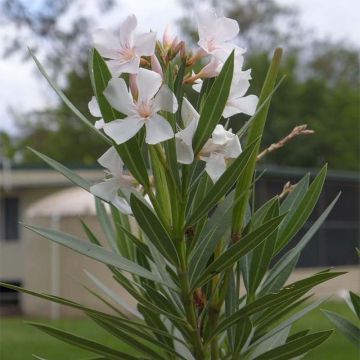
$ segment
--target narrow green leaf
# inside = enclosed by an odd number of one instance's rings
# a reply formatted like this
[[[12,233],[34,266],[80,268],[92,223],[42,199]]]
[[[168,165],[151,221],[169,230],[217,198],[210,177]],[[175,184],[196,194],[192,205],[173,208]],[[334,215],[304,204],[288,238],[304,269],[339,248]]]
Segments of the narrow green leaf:
[[[304,336],[298,339],[289,342],[285,344],[264,353],[254,359],[255,360],[288,360],[306,353],[318,346],[322,343],[331,335],[333,331],[331,330],[329,331],[323,331]]]
[[[109,251],[99,246],[84,241],[72,235],[58,231],[29,225],[23,225],[28,229],[50,240],[65,246],[88,257],[101,262],[105,264],[114,266],[126,272],[132,273],[148,279],[168,286],[168,284],[164,284],[164,281],[139,265],[125,258],[118,254]]]
[[[100,343],[76,335],[47,325],[37,323],[29,322],[25,322],[28,324],[44,332],[53,337],[77,347],[79,347],[97,354],[103,355],[110,359],[117,360],[138,360],[138,358],[126,353],[117,350],[106,346]]]
[[[306,222],[313,210],[316,204],[321,192],[325,179],[327,171],[327,165],[325,165],[311,184],[308,189],[300,204],[293,213],[288,215],[289,219],[285,226],[279,229],[279,233],[276,246],[275,252],[277,253],[283,249],[287,244]]]
[[[100,199],[96,198],[95,201],[96,210],[97,218],[109,244],[114,252],[119,253],[119,250],[116,241],[116,237],[114,229],[103,203]]]
[[[164,257],[170,261],[174,264],[178,264],[179,262],[177,251],[173,243],[171,238],[157,217],[151,209],[142,201],[132,194],[131,194],[130,198],[130,202],[131,208],[136,219],[139,225],[149,239]]]
[[[87,236],[89,241],[94,244],[100,246],[102,246],[100,242],[95,235],[87,225],[81,218],[80,221]]]
[[[251,333],[252,329],[252,324],[249,318],[245,317],[236,327],[235,340],[235,344],[236,344],[234,353],[239,355],[240,358],[240,353],[248,338]],[[232,359],[235,359],[234,355]]]
[[[193,288],[199,287],[217,274],[234,265],[239,259],[264,241],[270,234],[276,230],[284,217],[284,215],[269,220],[257,229],[242,238],[242,240],[231,246],[213,262],[194,280]]]
[[[251,255],[251,263],[249,271],[249,295],[254,296],[256,291],[268,269],[272,258],[277,236],[277,230],[271,234],[272,235],[267,236],[264,242],[254,249]],[[266,221],[279,215],[279,204],[276,200],[268,211],[264,219]]]
[[[354,312],[357,316],[360,321],[360,296],[356,294],[351,291],[349,291],[350,298],[353,308]]]
[[[54,169],[62,174],[67,178],[74,184],[90,192],[90,188],[91,184],[85,179],[78,175],[74,172],[68,168],[58,162],[43,154],[31,148],[29,148],[32,152],[44,161]]]
[[[319,229],[335,205],[340,195],[340,192],[336,197],[315,222],[305,234],[295,247],[285,254],[274,266],[270,271],[262,287],[261,293],[263,294],[271,292],[275,292],[279,290],[284,284],[289,277],[284,275],[290,275],[292,271],[296,264],[301,252]]]
[[[245,215],[250,195],[250,190],[248,190],[247,196],[244,196],[241,201],[237,201],[238,196],[243,193],[244,190],[250,189],[250,184],[253,180],[253,176],[256,164],[258,150],[259,152],[260,141],[258,141],[241,179],[237,184],[236,189],[235,200],[236,204],[233,211],[233,217],[232,232],[235,234],[241,234],[244,224]],[[275,86],[277,76],[282,55],[282,49],[276,49],[262,88],[259,100],[258,107],[259,107],[265,102]],[[251,125],[248,134],[246,147],[250,146],[256,139],[261,139],[267,116],[270,104],[270,99],[267,103],[257,115]]]
[[[286,320],[269,331],[267,331],[265,335],[260,338],[250,345],[249,349],[257,345],[270,338],[274,335],[286,328],[290,326],[295,322],[307,314],[311,311],[316,308],[328,298],[322,298],[308,305],[304,308],[302,309],[298,312],[294,314]]]
[[[157,358],[160,360],[166,360],[159,352],[147,345],[142,341],[138,340],[138,338],[134,336],[134,332],[139,336],[141,336],[140,340],[144,339],[148,340],[145,332],[133,329],[133,334],[131,334],[131,327],[127,326],[123,324],[117,324],[120,326],[115,326],[111,323],[97,316],[89,315],[93,320],[93,321],[104,329],[110,334],[116,337],[122,341],[126,343],[139,352],[151,357],[152,358]],[[155,344],[156,340],[152,337],[150,337]]]
[[[257,139],[243,151],[238,158],[236,158],[230,166],[226,170],[214,185],[210,189],[197,207],[192,213],[189,218],[187,222],[187,227],[194,224],[211,210],[215,205],[230,189],[238,179],[242,178],[245,169],[252,155],[255,151],[258,141]]]
[[[76,108],[66,96],[63,92],[55,83],[46,72],[45,70],[39,61],[30,48],[29,47],[29,52],[31,56],[35,62],[39,70],[57,94],[68,108],[87,126],[88,126],[90,130],[94,132],[105,140],[106,142],[111,143],[105,135],[95,128],[91,122]]]
[[[194,154],[198,154],[212,133],[216,126],[218,124],[224,110],[230,90],[234,68],[234,50],[224,64],[220,73],[216,78],[211,88],[207,97],[206,97],[204,105],[200,114],[199,123],[193,139]]]
[[[334,312],[326,310],[322,310],[322,311],[331,322],[335,325],[338,330],[360,350],[360,327],[354,324],[348,320]]]

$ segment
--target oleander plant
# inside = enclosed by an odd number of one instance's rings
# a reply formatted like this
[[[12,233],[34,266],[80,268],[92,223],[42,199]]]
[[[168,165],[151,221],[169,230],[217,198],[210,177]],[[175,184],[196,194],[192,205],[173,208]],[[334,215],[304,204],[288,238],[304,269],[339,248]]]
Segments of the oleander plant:
[[[166,30],[160,41],[154,32],[142,33],[136,32],[137,18],[132,14],[121,23],[118,35],[103,29],[95,30],[89,58],[89,73],[94,93],[88,107],[94,119],[89,120],[76,108],[52,80],[30,50],[36,65],[65,104],[110,147],[98,160],[105,173],[103,181],[91,183],[60,163],[36,151],[32,151],[76,185],[91,193],[96,201],[97,217],[105,235],[99,240],[89,225],[83,222],[84,240],[60,231],[28,225],[23,226],[39,235],[102,263],[109,269],[119,288],[125,289],[134,300],[132,306],[119,296],[116,291],[89,274],[99,291],[92,293],[109,308],[106,313],[71,300],[9,285],[5,286],[57,303],[82,310],[86,316],[131,350],[123,351],[57,328],[39,323],[30,323],[35,327],[56,338],[94,353],[93,359],[222,360],[279,360],[300,359],[327,339],[333,332],[307,329],[293,333],[292,324],[320,305],[325,299],[310,299],[313,287],[342,274],[327,269],[295,282],[288,281],[304,248],[322,224],[336,203],[337,196],[294,246],[292,240],[305,224],[316,204],[326,177],[326,164],[314,178],[306,175],[296,184],[287,183],[281,193],[258,206],[255,183],[261,175],[256,170],[260,160],[272,151],[285,151],[283,147],[296,136],[313,133],[302,124],[276,143],[264,149],[261,141],[271,100],[283,79],[278,76],[282,50],[276,48],[259,96],[246,94],[251,81],[251,70],[243,68],[245,50],[236,44],[239,28],[236,20],[219,16],[211,9],[204,9],[197,14],[199,40],[196,48],[192,48]],[[229,126],[240,119],[238,113],[249,116],[236,133]]]

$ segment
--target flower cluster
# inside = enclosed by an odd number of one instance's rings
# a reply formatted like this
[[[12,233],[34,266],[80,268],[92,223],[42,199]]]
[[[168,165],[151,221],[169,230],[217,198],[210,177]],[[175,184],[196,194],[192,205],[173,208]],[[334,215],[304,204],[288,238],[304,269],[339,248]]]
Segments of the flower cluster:
[[[185,75],[184,82],[192,85],[194,90],[200,92],[203,79],[218,76],[229,55],[234,51],[234,71],[229,95],[222,114],[225,119],[240,113],[254,115],[258,100],[256,95],[245,95],[250,85],[251,71],[242,69],[245,51],[233,42],[239,32],[239,26],[235,20],[217,16],[214,10],[208,8],[198,13],[199,48],[192,55],[187,53],[183,42],[171,36],[170,29],[166,27],[162,42],[156,40],[156,32],[136,33],[137,20],[134,15],[128,16],[120,27],[120,33],[117,38],[110,32],[103,29],[96,30],[93,35],[93,45],[100,55],[104,58],[113,77],[103,93],[110,106],[124,116],[109,122],[103,121],[96,97],[92,98],[89,104],[90,114],[101,119],[95,121],[95,127],[102,131],[118,145],[125,143],[145,127],[145,142],[151,146],[175,138],[177,162],[181,164],[192,164],[195,158],[206,162],[205,170],[215,183],[226,169],[228,160],[236,158],[242,152],[238,136],[221,125],[217,125],[212,135],[198,153],[194,154],[193,139],[197,131],[200,115],[185,96],[181,99],[182,107],[178,110],[178,100],[166,83],[165,75],[167,65],[179,53],[190,68],[197,63],[207,63],[196,73],[191,71]],[[111,177],[92,187],[92,192],[103,199],[112,203],[127,214],[131,210],[125,200],[118,196],[118,189],[134,186],[134,180],[129,180],[122,170],[122,161],[113,147],[98,160],[100,164],[109,170]],[[181,118],[181,125],[172,125],[168,119],[167,113],[173,114],[178,113]]]

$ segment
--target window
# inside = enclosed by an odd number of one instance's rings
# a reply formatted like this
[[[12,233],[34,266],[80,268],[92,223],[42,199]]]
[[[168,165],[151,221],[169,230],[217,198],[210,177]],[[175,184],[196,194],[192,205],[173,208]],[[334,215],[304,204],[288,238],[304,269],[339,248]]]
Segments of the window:
[[[8,241],[18,240],[19,236],[19,199],[16,197],[5,197],[0,200],[0,239]]]
[[[1,286],[0,287],[0,307],[3,306],[11,306],[9,305],[19,306],[20,304],[20,295],[18,291]],[[7,281],[7,283],[16,286],[22,286],[22,285],[21,281]]]

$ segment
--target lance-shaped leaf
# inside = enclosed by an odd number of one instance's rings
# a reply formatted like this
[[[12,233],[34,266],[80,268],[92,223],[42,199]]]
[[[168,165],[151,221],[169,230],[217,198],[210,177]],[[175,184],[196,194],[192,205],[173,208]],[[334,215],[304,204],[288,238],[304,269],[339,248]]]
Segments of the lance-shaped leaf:
[[[287,244],[306,222],[313,210],[316,204],[321,192],[325,179],[327,171],[327,164],[321,170],[317,176],[313,181],[309,187],[306,193],[303,197],[299,205],[293,213],[288,214],[289,218],[285,226],[280,228],[275,249],[275,253],[277,253],[287,245]]]
[[[235,199],[234,198],[235,203],[233,213],[233,221],[232,228],[233,233],[238,234],[241,232],[244,226],[244,220],[250,194],[248,190],[248,195],[243,197],[240,202],[236,200],[244,190],[249,188],[253,178],[253,174],[255,169],[260,142],[258,142],[254,153],[253,153],[242,178],[242,180],[237,183]],[[281,59],[282,55],[282,49],[276,49],[263,86],[261,92],[258,105],[259,108],[266,100],[271,92],[272,92],[275,85]],[[254,119],[248,132],[247,145],[252,143],[256,139],[261,138],[265,124],[270,104],[269,100],[266,105],[258,113]]]
[[[258,141],[257,140],[250,145],[241,153],[239,157],[235,159],[218,180],[210,189],[204,197],[200,203],[191,214],[187,222],[188,226],[195,224],[197,221],[207,214],[222,197],[227,193],[237,180],[242,178],[243,175],[250,158],[255,152]]]
[[[226,104],[230,90],[234,69],[234,50],[226,61],[220,73],[214,82],[205,100],[205,102],[201,112],[197,129],[194,136],[193,142],[194,154],[197,154],[202,148],[211,135],[219,121],[220,120]]]
[[[258,356],[253,360],[288,360],[293,358],[304,354],[308,352],[322,343],[331,335],[333,331],[332,330],[328,331],[323,331],[304,336],[296,340],[290,341],[285,344],[268,351]]]
[[[257,229],[245,236],[238,242],[231,246],[204,270],[196,279],[192,287],[199,287],[205,283],[214,276],[219,273],[235,264],[239,259],[260,244],[275,231],[283,219],[284,215],[269,220]]]
[[[249,316],[260,312],[264,310],[269,309],[273,306],[278,307],[283,302],[285,302],[292,298],[295,300],[303,295],[313,287],[321,283],[343,274],[345,272],[326,272],[328,271],[318,273],[308,278],[296,282],[289,285],[276,294],[269,294],[258,299],[253,302],[246,305],[230,316],[221,321],[211,335],[211,338],[225,331],[230,327],[240,321],[246,316]]]
[[[72,235],[62,232],[56,230],[43,228],[29,225],[23,225],[28,229],[52,241],[67,247],[86,256],[105,264],[114,266],[126,272],[132,273],[153,281],[164,284],[164,281],[144,268],[133,262],[119,255],[94,244],[86,242]]]
[[[270,271],[263,285],[261,290],[261,294],[278,291],[284,284],[288,278],[296,264],[301,252],[308,243],[319,229],[335,205],[340,195],[340,192],[335,199],[331,203],[305,234],[295,247],[285,254],[273,267]]]
[[[28,322],[26,323],[60,340],[92,352],[98,354],[106,356],[106,358],[114,360],[138,360],[138,357],[128,354],[106,346],[102,344],[74,334],[46,325],[37,323]]]
[[[29,148],[33,153],[44,161],[50,166],[54,169],[62,174],[67,178],[74,184],[84,189],[90,193],[90,189],[91,183],[77,174],[76,173],[60,163],[41,153],[31,148]]]
[[[349,293],[350,299],[352,306],[353,309],[352,309],[359,320],[360,320],[360,296],[356,294],[351,291]],[[349,303],[348,305],[350,305]]]
[[[31,50],[29,48],[29,52],[36,64],[39,70],[57,94],[65,104],[83,123],[90,128],[90,130],[96,133],[97,134],[107,142],[111,143],[107,138],[107,137],[94,127],[92,123],[75,107],[62,91],[50,77],[46,72],[45,70],[39,61]]]
[[[322,311],[331,322],[335,325],[338,330],[360,350],[360,327],[354,324],[348,320],[341,316],[333,312],[326,310],[322,310]]]
[[[251,253],[251,264],[250,266],[248,287],[249,293],[254,296],[256,291],[268,269],[272,258],[277,236],[277,230],[271,234],[272,235],[267,236],[266,240],[260,245]],[[276,200],[268,211],[264,219],[266,221],[274,217],[279,215],[279,204]]]
[[[109,81],[112,77],[110,72],[105,62],[96,50],[93,51],[90,57],[90,75],[91,75],[95,93],[104,121],[107,122],[124,117],[123,115],[113,109],[103,94],[104,91],[107,86]],[[149,185],[149,181],[145,161],[136,137],[134,137],[123,144],[116,145],[116,149],[121,157],[124,163],[135,178],[147,188]]]
[[[130,199],[130,205],[136,220],[143,231],[144,231],[148,238],[164,257],[174,264],[178,264],[179,260],[177,252],[173,242],[171,238],[166,230],[152,210],[142,201],[133,194],[131,194]]]

